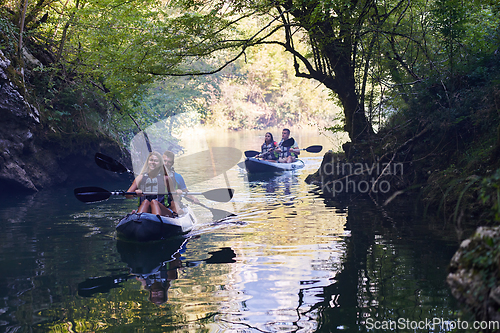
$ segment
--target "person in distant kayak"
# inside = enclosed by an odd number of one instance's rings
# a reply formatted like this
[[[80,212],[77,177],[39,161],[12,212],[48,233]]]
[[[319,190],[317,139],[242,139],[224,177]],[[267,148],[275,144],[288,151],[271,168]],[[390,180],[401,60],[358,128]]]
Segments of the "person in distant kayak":
[[[136,212],[139,213],[150,213],[163,216],[175,217],[182,212],[172,198],[171,191],[172,186],[168,180],[168,175],[161,155],[157,152],[151,152],[148,157],[139,175],[134,180],[127,192],[135,192],[139,198],[139,207]],[[144,195],[145,192],[157,194]],[[135,197],[130,195],[125,197],[130,198]]]
[[[276,150],[278,152],[279,156],[278,162],[283,163],[292,163],[296,161],[297,157],[300,153],[300,150],[298,146],[294,141],[294,144],[290,147],[285,147],[283,146],[283,142],[289,139],[290,139],[290,130],[286,128],[282,130],[282,140],[279,142],[278,147]]]
[[[168,178],[167,178],[171,184],[171,188],[175,189],[176,192],[179,196],[183,192],[188,192],[188,190],[184,180],[182,176],[174,170],[175,154],[172,152],[167,150],[163,154],[162,158],[167,172]],[[200,204],[200,201],[195,197],[191,195],[187,195],[186,198],[192,202],[196,204]],[[179,197],[177,196],[175,199]]]
[[[272,162],[277,162],[278,158],[278,154],[275,150],[278,146],[276,142],[274,141],[273,136],[269,131],[265,135],[265,140],[261,147],[261,153],[259,156],[263,159]]]

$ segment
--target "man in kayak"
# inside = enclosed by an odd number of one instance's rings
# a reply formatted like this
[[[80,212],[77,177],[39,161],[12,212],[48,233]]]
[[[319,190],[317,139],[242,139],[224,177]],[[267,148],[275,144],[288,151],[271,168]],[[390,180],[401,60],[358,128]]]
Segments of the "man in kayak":
[[[175,190],[180,196],[184,192],[188,192],[187,187],[183,178],[179,173],[175,172],[173,167],[175,159],[175,154],[168,150],[163,153],[163,162],[167,171],[170,180],[172,184],[171,188],[175,188]],[[187,195],[186,198],[190,201],[200,205],[200,201],[195,197],[191,195]]]
[[[300,152],[300,150],[298,146],[294,141],[294,144],[290,147],[284,147],[282,143],[290,138],[290,130],[286,128],[282,130],[282,140],[279,142],[278,147],[276,150],[278,152],[279,156],[278,162],[281,163],[292,163],[296,161],[297,157]]]

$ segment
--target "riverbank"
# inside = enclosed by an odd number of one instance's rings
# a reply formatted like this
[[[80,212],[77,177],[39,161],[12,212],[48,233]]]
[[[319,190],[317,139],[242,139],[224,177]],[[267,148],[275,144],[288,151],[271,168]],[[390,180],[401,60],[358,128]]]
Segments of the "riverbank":
[[[329,152],[325,155],[320,168],[305,181],[319,185],[325,197],[349,199],[356,189],[356,196],[368,195],[384,209],[389,211],[398,206],[399,199],[420,201],[430,224],[437,222],[454,225],[457,231],[463,230],[463,226],[487,227],[478,230],[472,238],[465,241],[451,263],[448,281],[454,295],[469,308],[478,320],[496,320],[496,311],[500,308],[497,293],[500,283],[500,244],[495,226],[500,222],[500,108],[500,54],[495,54],[482,70],[452,78],[447,82],[429,83],[416,93],[408,108],[395,114],[383,129],[368,141],[344,144],[341,152]],[[464,239],[472,235],[471,231],[463,234]]]
[[[430,209],[435,210],[448,221],[457,223],[461,219],[474,220],[479,224],[499,222],[498,217],[499,207],[495,205],[496,185],[499,177],[497,172],[500,168],[500,73],[499,67],[500,55],[496,55],[484,70],[490,74],[475,77],[473,73],[454,78],[449,82],[429,84],[418,92],[407,108],[393,115],[385,126],[373,137],[366,141],[344,144],[341,152],[329,152],[325,155],[320,170],[308,177],[307,182],[320,184],[326,189],[337,189],[326,191],[325,195],[339,195],[348,188],[347,183],[365,190],[366,194],[379,195],[385,199],[397,193],[417,193]],[[447,90],[447,86],[454,86],[453,95]]]

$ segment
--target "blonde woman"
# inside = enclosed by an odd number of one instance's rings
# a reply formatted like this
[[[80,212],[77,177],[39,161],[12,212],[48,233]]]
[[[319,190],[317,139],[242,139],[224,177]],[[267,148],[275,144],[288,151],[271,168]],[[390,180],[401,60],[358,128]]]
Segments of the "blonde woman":
[[[175,217],[182,213],[175,203],[172,199],[170,188],[171,188],[169,178],[164,165],[162,155],[157,152],[151,152],[148,157],[139,175],[135,179],[127,192],[135,192],[139,198],[139,207],[136,213],[150,213],[163,216]],[[145,191],[147,193],[158,193],[153,195],[144,195]],[[128,199],[134,196],[127,196]]]

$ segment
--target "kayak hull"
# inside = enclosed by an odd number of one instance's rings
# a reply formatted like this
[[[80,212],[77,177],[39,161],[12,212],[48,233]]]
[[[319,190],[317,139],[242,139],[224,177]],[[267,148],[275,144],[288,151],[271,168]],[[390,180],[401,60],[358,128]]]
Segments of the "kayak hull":
[[[190,207],[184,207],[184,214],[174,218],[156,215],[149,213],[135,213],[129,214],[122,219],[120,221],[116,227],[118,237],[125,240],[141,242],[160,240],[185,234],[192,230],[197,221]]]
[[[292,171],[300,169],[304,167],[304,163],[302,160],[298,160],[292,163],[278,163],[270,162],[251,157],[245,160],[245,167],[248,173],[271,173],[288,171]]]

